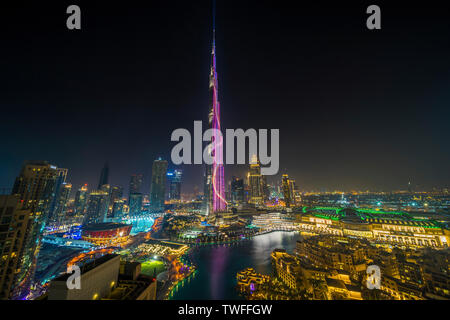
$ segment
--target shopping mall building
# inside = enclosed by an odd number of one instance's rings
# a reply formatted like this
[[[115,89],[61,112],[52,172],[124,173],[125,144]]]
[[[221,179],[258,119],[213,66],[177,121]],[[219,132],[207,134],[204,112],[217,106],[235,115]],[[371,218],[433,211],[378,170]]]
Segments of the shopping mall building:
[[[412,214],[404,212],[387,212],[370,209],[358,209],[325,207],[318,207],[314,208],[304,208],[302,213],[297,215],[297,222],[301,231],[314,234],[332,234],[342,236],[350,236],[367,239],[382,244],[393,244],[416,247],[448,247],[450,243],[450,231],[447,227],[449,221],[437,221],[431,217],[415,216]]]

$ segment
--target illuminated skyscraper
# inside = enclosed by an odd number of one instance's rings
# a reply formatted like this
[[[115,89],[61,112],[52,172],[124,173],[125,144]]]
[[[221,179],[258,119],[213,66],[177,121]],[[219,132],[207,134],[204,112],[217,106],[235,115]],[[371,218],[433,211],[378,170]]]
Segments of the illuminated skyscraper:
[[[256,155],[254,155],[251,160],[250,167],[249,178],[249,182],[250,194],[249,203],[258,206],[263,204],[264,200],[263,180],[261,173],[261,167]]]
[[[284,198],[285,203],[287,208],[290,208],[293,203],[293,185],[287,174],[284,174],[282,177],[282,190]]]
[[[84,213],[86,208],[87,198],[87,193],[88,189],[87,184],[85,184],[78,190],[75,196],[75,214],[79,217],[81,217]]]
[[[226,210],[227,203],[225,197],[224,167],[223,164],[223,138],[215,131],[212,138],[209,152],[213,160],[212,165],[207,165],[205,173],[204,196],[204,209],[206,215]],[[218,98],[218,80],[216,64],[215,30],[215,12],[213,12],[213,36],[211,58],[211,67],[209,87],[211,97],[210,104],[211,108],[209,114],[209,127],[221,131],[220,112],[220,104]]]
[[[12,193],[13,195],[17,195],[21,202],[20,209],[30,209],[30,214],[25,232],[23,245],[17,250],[20,257],[20,262],[15,272],[15,278],[13,291],[11,295],[12,299],[24,299],[28,294],[33,281],[36,268],[36,263],[41,244],[41,233],[47,221],[51,204],[55,195],[55,187],[58,177],[58,171],[56,166],[51,165],[45,161],[26,161],[23,166],[19,176],[16,178]]]
[[[180,200],[181,198],[181,189],[182,175],[182,171],[178,169],[172,172],[168,172],[167,175],[168,180],[169,184],[169,199],[172,200]]]
[[[121,199],[117,200],[115,200],[112,207],[112,218],[122,218],[124,211],[124,209],[125,201]]]
[[[64,222],[66,217],[66,210],[72,187],[72,184],[65,182],[63,182],[60,187],[55,197],[56,199],[55,203],[56,203],[50,222],[56,227],[57,227],[65,223]]]
[[[112,206],[113,202],[120,199],[123,197],[123,188],[120,186],[116,186],[111,188],[110,197],[110,205]]]
[[[165,159],[159,158],[153,162],[152,170],[151,191],[151,198],[150,196],[151,207],[153,211],[160,211],[164,209],[165,196],[166,182],[166,178],[168,163]]]
[[[95,190],[90,193],[88,200],[86,213],[84,219],[83,224],[91,224],[100,223],[104,222],[107,214],[109,202],[109,193],[102,190]]]
[[[61,214],[61,208],[66,206],[63,204],[61,207],[61,198],[60,194],[63,190],[63,186],[66,182],[67,175],[68,173],[68,169],[57,168],[57,177],[54,189],[54,196],[51,201],[50,206],[49,212],[47,220],[48,223],[53,224],[57,223],[58,219],[56,216]]]

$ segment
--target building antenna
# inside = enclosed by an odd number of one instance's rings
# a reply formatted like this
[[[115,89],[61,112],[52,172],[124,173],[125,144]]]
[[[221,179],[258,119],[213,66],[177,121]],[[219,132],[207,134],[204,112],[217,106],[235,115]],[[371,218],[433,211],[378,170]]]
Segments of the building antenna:
[[[216,0],[212,0],[212,9],[213,13],[212,11],[213,19],[213,44],[215,47],[215,28],[216,12]]]

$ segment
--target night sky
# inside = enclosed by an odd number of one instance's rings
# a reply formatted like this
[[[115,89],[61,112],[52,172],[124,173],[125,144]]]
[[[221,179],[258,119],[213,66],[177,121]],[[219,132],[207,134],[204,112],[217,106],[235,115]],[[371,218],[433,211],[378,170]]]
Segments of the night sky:
[[[217,0],[216,37],[222,128],[280,128],[280,173],[287,173],[295,179],[301,190],[367,189],[376,190],[405,189],[409,180],[419,188],[444,187],[450,184],[450,139],[450,17],[442,1],[428,1],[419,6],[409,1],[353,1],[316,1],[312,4],[296,1],[243,1]],[[110,184],[128,187],[129,175],[142,172],[145,176],[144,192],[149,193],[151,166],[154,159],[160,155],[170,160],[171,132],[178,127],[193,131],[193,120],[206,120],[209,106],[208,78],[209,74],[212,19],[211,1],[119,1],[74,1],[49,4],[39,1],[17,1],[13,4],[0,3],[0,104],[1,108],[0,187],[11,188],[24,159],[45,160],[69,170],[69,180],[75,189],[85,182],[96,188],[103,163],[108,160],[110,168]],[[82,9],[82,31],[69,31],[66,27],[66,7],[77,3]],[[184,166],[185,176],[184,192],[191,192],[196,184],[202,190],[202,166]],[[371,4],[380,5],[382,14],[382,30],[371,31],[366,28],[366,7]],[[225,166],[226,177],[245,174],[246,166]],[[176,168],[169,160],[169,168]]]

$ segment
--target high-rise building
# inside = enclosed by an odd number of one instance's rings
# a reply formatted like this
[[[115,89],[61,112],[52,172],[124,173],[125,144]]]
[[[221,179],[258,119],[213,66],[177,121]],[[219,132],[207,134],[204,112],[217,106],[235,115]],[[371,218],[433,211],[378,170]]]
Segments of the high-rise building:
[[[64,182],[59,186],[59,189],[55,197],[56,198],[55,205],[52,217],[50,219],[49,223],[51,223],[56,227],[60,226],[64,224],[66,219],[66,211],[72,187],[72,184]]]
[[[264,198],[263,181],[261,173],[261,167],[256,155],[255,154],[252,158],[250,163],[249,180],[250,196],[249,203],[258,206],[264,204]]]
[[[231,199],[232,203],[236,206],[240,205],[244,203],[244,180],[239,178],[233,177],[231,183]]]
[[[121,187],[112,187],[111,189],[111,193],[110,197],[109,202],[111,206],[113,205],[114,201],[121,199],[122,199],[123,195],[123,188]]]
[[[293,203],[293,190],[292,192],[293,185],[290,180],[288,175],[287,174],[283,174],[282,179],[282,190],[284,198],[284,202],[285,202],[287,208],[290,208]]]
[[[143,181],[143,175],[141,174],[133,174],[130,179],[129,190],[129,194],[134,193],[141,193],[141,189]]]
[[[20,259],[20,264],[16,270],[15,275],[15,285],[11,295],[12,299],[24,299],[28,294],[33,281],[36,268],[36,263],[41,244],[41,232],[45,226],[49,213],[51,204],[55,195],[55,187],[58,177],[57,167],[52,165],[45,161],[25,161],[20,173],[16,180],[11,194],[19,196],[21,205],[20,209],[30,209],[30,215],[25,232],[24,241],[19,253]]]
[[[104,184],[105,185],[108,184],[109,176],[109,166],[107,162],[104,165],[104,166],[101,171],[98,187],[98,190],[100,190]]]
[[[171,172],[167,172],[167,176],[169,183],[169,199],[172,200],[180,200],[181,198],[181,190],[182,174],[182,170],[178,169]]]
[[[162,159],[163,158],[159,158],[153,162],[152,170],[151,191],[151,196],[150,198],[152,210],[156,211],[160,211],[164,209],[165,196],[166,184],[166,178],[168,163],[167,161]]]
[[[83,224],[89,224],[100,223],[104,222],[107,214],[109,202],[109,193],[101,190],[95,190],[90,193],[88,200],[86,213],[84,219]]]
[[[64,212],[65,206],[65,202],[61,197],[61,193],[64,193],[63,186],[66,182],[67,175],[69,169],[57,168],[57,177],[54,189],[55,194],[51,201],[50,206],[47,222],[52,225],[58,224],[60,217]]]
[[[75,215],[79,217],[81,217],[85,212],[87,200],[87,196],[88,188],[87,184],[85,184],[76,192],[75,199]]]
[[[30,209],[23,209],[18,195],[0,195],[0,252],[2,256],[0,260],[0,300],[6,300],[11,298],[11,294],[15,284],[15,272],[21,268],[20,264],[27,234],[27,228],[31,214]]]
[[[131,193],[129,196],[129,216],[131,217],[135,217],[140,215],[142,211],[143,195],[142,193]]]
[[[210,98],[209,126],[213,129],[216,129],[212,137],[209,152],[213,160],[211,165],[206,165],[204,180],[204,213],[207,215],[226,210],[227,203],[225,197],[224,167],[223,164],[223,142],[217,131],[221,130],[220,115],[220,105],[218,97],[218,80],[216,64],[215,28],[215,13],[213,13],[213,36],[211,56],[211,66],[209,87],[211,100]]]
[[[116,218],[122,218],[122,217],[124,213],[124,209],[125,201],[121,199],[114,201],[112,209],[112,218],[118,219]]]

